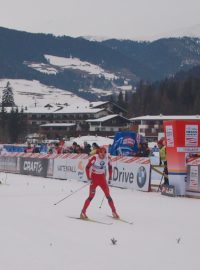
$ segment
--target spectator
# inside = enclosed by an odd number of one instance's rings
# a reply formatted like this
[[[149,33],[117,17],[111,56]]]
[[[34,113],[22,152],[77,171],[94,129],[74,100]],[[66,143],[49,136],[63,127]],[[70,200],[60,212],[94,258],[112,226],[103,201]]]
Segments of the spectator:
[[[155,152],[159,152],[159,149],[157,145],[154,145],[152,149],[151,150],[151,155],[153,156]]]
[[[76,147],[77,149],[77,144],[78,143],[74,142],[73,143],[69,150],[70,153],[77,153]]]
[[[98,144],[94,142],[92,145],[92,149],[90,153],[90,155],[94,155],[97,154],[98,149],[100,148]]]
[[[164,140],[160,140],[158,143],[160,158],[160,165],[163,165],[166,160],[166,151],[165,140],[163,139]]]
[[[28,142],[28,144],[26,148],[24,150],[25,153],[32,153],[33,149],[33,147],[32,147],[30,142]]]
[[[81,146],[77,144],[76,148],[75,153],[78,153],[79,154],[83,152],[83,149],[80,147]]]
[[[32,153],[40,153],[40,147],[41,146],[37,145],[34,144],[32,151]]]
[[[84,144],[83,153],[85,153],[89,155],[91,151],[91,145],[89,144],[85,141],[84,140]]]
[[[146,143],[139,143],[138,148],[138,152],[136,154],[137,157],[148,157],[150,153],[150,151],[148,147],[148,144]]]

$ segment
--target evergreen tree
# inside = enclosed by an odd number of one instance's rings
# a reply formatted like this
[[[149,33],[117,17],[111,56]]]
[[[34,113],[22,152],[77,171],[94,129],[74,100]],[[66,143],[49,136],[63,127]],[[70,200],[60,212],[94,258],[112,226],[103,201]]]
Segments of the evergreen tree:
[[[5,107],[13,107],[15,105],[14,101],[14,97],[12,88],[9,81],[8,81],[6,86],[3,90],[2,101],[2,106]]]

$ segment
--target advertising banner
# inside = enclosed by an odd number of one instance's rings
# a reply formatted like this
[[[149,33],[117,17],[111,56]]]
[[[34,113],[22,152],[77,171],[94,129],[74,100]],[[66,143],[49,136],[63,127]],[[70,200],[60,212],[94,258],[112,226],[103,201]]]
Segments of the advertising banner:
[[[0,171],[5,171],[5,157],[4,156],[0,156]]]
[[[54,171],[54,158],[48,158],[48,164],[47,173],[47,177],[51,177],[49,178],[53,177]]]
[[[175,186],[176,195],[185,195],[186,189],[186,176],[187,172],[186,161],[191,153],[196,153],[200,152],[200,121],[196,120],[172,120],[170,121],[164,121],[164,125],[166,142],[166,153],[169,177],[169,183]]]
[[[68,180],[74,179],[82,181],[88,180],[87,179],[85,171],[85,168],[88,161],[88,159],[74,159],[68,158],[67,162],[68,176]]]
[[[138,139],[139,139],[136,133],[134,132],[129,131],[126,131],[122,132],[117,132],[115,135],[114,141],[109,151],[111,155],[115,156],[119,155],[124,156],[131,156],[138,151]]]
[[[48,160],[46,159],[35,158],[27,157],[21,157],[20,166],[20,174],[30,175],[37,176],[45,177],[47,176],[47,172]]]
[[[58,158],[54,160],[53,175],[53,177],[59,179],[63,179],[67,180],[68,176],[66,175],[68,174],[67,169],[67,159],[60,159]]]
[[[16,173],[17,171],[17,157],[12,157],[7,156],[3,157],[5,158],[5,171],[10,172]]]
[[[73,180],[86,181],[87,179],[85,171],[85,167],[87,163],[88,160],[86,156],[84,154],[84,158],[76,156],[78,158],[68,157],[64,159],[59,158],[59,157],[54,160],[54,170],[53,177],[56,178],[69,180]]]
[[[118,160],[113,159],[112,164],[113,168],[112,185],[118,187],[131,189],[145,191],[149,191],[150,181],[150,160],[147,158],[139,158],[123,157],[125,158],[117,159]]]
[[[200,196],[200,158],[189,158],[187,162],[187,173],[186,190],[186,195],[194,196],[199,198]]]

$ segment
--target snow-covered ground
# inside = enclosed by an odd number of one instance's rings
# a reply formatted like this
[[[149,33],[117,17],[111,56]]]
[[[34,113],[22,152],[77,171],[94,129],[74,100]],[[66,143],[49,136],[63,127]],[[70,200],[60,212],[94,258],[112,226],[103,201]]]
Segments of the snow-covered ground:
[[[82,187],[85,183],[74,181],[65,181],[28,176],[9,174],[1,173],[0,179],[4,184],[0,184],[0,206],[1,220],[0,261],[2,270],[79,270],[99,270],[106,269],[115,270],[128,269],[147,270],[153,269],[174,270],[199,269],[200,218],[198,214],[200,201],[195,199],[166,197],[156,192],[146,193],[116,188],[111,188],[111,193],[118,211],[123,218],[132,221],[133,225],[126,224],[108,217],[110,210],[105,199],[99,209],[103,196],[101,190],[97,190],[96,196],[88,211],[88,215],[94,219],[114,223],[110,225],[106,225],[67,218],[67,216],[79,216],[84,201],[88,194],[88,186],[56,205],[54,203]],[[111,243],[112,237],[117,240],[116,246]]]

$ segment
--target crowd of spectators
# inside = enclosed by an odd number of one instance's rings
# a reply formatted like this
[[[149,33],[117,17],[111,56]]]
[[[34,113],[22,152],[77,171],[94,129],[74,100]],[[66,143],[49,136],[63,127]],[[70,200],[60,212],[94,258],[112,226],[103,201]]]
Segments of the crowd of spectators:
[[[59,140],[61,141],[52,142],[48,144],[46,144],[46,152],[50,154],[56,154],[75,153],[79,154],[84,153],[90,155],[96,154],[99,147],[100,147],[97,143],[93,142],[92,145],[88,144],[85,140],[83,146],[79,145],[76,141],[73,142],[71,146],[67,146],[64,140]],[[156,153],[154,152],[159,152],[160,160],[160,165],[163,165],[166,160],[166,149],[165,145],[164,140],[160,140],[157,147],[156,143],[153,148],[150,149],[147,142],[139,143],[137,152],[133,153],[133,156],[140,157],[148,157],[152,156]],[[28,142],[26,147],[24,151],[26,153],[40,153],[41,151],[41,145],[37,144],[32,144]],[[109,148],[108,151],[109,153]]]
[[[94,142],[92,145],[89,144],[85,141],[83,145],[84,146],[80,146],[77,142],[74,141],[70,147],[64,145],[66,144],[60,144],[60,142],[56,143],[53,143],[49,144],[48,149],[48,153],[64,154],[67,153],[75,153],[80,154],[84,153],[90,155],[92,155],[96,153],[98,148],[99,148],[98,144]]]

